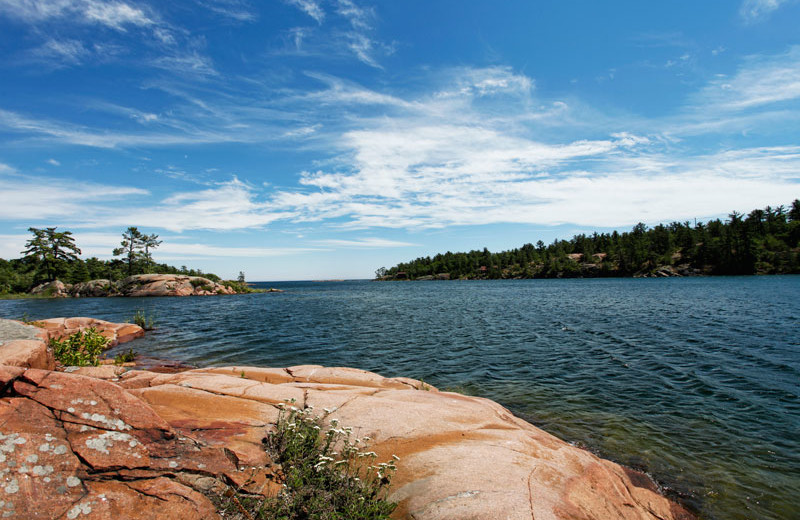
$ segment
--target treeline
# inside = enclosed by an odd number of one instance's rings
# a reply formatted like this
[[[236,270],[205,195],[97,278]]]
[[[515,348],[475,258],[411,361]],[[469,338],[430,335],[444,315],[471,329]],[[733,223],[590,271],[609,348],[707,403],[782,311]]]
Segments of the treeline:
[[[443,279],[475,279],[589,277],[665,276],[686,275],[734,275],[800,273],[800,200],[796,199],[788,208],[781,206],[754,210],[746,216],[733,211],[725,222],[718,219],[703,223],[675,222],[650,228],[639,222],[630,232],[579,234],[568,240],[556,240],[548,246],[540,240],[535,245],[528,243],[517,249],[494,254],[486,249],[455,253],[449,252],[421,258],[388,269],[382,268],[376,271],[376,279],[416,279],[433,277]]]
[[[162,263],[154,262],[151,252],[161,244],[157,235],[148,235],[141,233],[136,227],[131,227],[122,233],[121,247],[113,249],[113,255],[122,257],[109,260],[101,260],[95,257],[80,259],[81,250],[77,246],[71,231],[58,231],[54,228],[28,228],[33,237],[27,242],[21,258],[9,260],[0,259],[0,293],[23,293],[42,283],[57,279],[65,283],[72,284],[98,279],[119,280],[133,274],[157,273],[162,274],[181,274],[204,277],[216,282],[221,278],[211,273],[204,273],[198,269],[190,269],[185,266],[177,267]]]

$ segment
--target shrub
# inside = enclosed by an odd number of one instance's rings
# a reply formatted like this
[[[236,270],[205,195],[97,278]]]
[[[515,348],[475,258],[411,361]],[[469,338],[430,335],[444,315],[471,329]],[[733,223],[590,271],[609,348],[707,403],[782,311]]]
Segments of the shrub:
[[[77,332],[64,339],[60,340],[53,338],[50,341],[50,345],[53,349],[55,358],[59,363],[65,366],[97,366],[99,363],[99,356],[107,347],[109,340],[103,336],[93,327],[87,330]]]
[[[233,280],[226,280],[221,283],[229,288],[234,290],[235,292],[240,294],[244,293],[248,293],[255,292],[246,282],[242,282]]]
[[[369,438],[353,438],[351,428],[341,428],[334,419],[329,427],[325,428],[321,417],[314,416],[312,407],[301,409],[291,406],[281,410],[275,429],[265,440],[267,449],[273,460],[279,463],[283,490],[276,496],[264,498],[236,493],[220,504],[222,516],[226,518],[266,519],[367,520],[386,520],[397,505],[386,500],[391,479],[396,469],[394,461],[375,464],[377,454],[366,450]]]

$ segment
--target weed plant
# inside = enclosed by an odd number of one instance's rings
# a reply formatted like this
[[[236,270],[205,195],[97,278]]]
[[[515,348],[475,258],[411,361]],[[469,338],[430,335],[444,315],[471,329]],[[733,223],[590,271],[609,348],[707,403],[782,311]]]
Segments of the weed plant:
[[[313,415],[313,408],[300,409],[291,405],[281,409],[275,430],[265,441],[267,451],[280,466],[279,476],[284,489],[275,496],[265,498],[236,492],[220,503],[220,514],[225,519],[272,520],[386,520],[397,505],[386,500],[392,476],[396,470],[395,459],[385,463],[376,463],[377,454],[367,450],[368,437],[354,438],[351,428],[340,427],[335,419],[326,429],[321,417]]]
[[[152,315],[146,315],[144,311],[140,310],[137,310],[133,318],[134,323],[146,331],[155,330],[155,317]]]
[[[114,357],[114,363],[117,365],[123,365],[124,363],[133,362],[135,359],[136,355],[135,351],[130,347],[127,352],[123,352],[118,354]]]
[[[52,337],[49,343],[54,352],[55,359],[63,366],[97,366],[99,363],[99,356],[107,347],[109,340],[98,332],[95,328],[91,328],[84,331],[79,331],[64,339],[59,340]]]

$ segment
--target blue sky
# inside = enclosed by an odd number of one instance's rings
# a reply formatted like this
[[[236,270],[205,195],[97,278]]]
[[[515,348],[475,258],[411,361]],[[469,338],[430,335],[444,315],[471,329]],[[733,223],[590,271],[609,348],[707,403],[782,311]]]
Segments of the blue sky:
[[[121,0],[0,0],[0,258],[19,257],[30,227],[58,226],[72,231],[85,255],[107,258],[127,225],[160,235],[164,242],[154,255],[158,261],[197,267],[231,278],[242,269],[250,280],[369,278],[377,267],[449,250],[506,249],[594,230],[627,229],[639,221],[650,224],[724,216],[731,212],[790,203],[800,191],[800,1],[748,0],[741,2],[534,2],[310,0],[191,0],[168,2]]]

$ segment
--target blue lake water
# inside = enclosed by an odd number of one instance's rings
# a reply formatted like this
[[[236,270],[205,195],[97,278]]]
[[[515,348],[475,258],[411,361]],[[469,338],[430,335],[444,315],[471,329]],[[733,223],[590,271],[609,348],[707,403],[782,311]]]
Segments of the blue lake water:
[[[286,292],[225,297],[0,301],[0,316],[7,318],[73,316],[90,316],[115,321],[130,320],[137,309],[156,317],[158,329],[130,345],[143,354],[202,365],[246,364],[272,366],[311,364],[358,367],[388,376],[409,376],[442,388],[492,398],[542,429],[614,460],[647,471],[672,495],[709,519],[800,519],[800,276],[671,279],[555,280],[390,283],[354,282],[279,282],[268,284]]]

